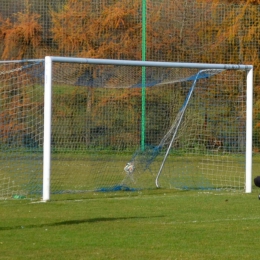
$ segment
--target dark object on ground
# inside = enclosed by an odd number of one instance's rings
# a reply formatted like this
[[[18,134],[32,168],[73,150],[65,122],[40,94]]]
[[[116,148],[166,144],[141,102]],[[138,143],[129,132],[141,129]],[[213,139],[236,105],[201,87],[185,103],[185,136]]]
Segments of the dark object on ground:
[[[258,176],[254,178],[254,184],[258,187],[260,187],[260,176]]]
[[[258,176],[254,178],[254,184],[258,187],[260,187],[260,176]],[[258,198],[260,201],[260,195],[259,193]]]

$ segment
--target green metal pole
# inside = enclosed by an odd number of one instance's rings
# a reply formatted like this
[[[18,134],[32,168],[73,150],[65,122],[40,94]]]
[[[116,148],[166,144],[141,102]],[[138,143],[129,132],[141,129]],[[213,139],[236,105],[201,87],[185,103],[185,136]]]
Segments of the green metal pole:
[[[142,107],[141,126],[141,150],[143,151],[145,148],[145,134],[146,128],[145,130],[146,124],[146,67],[142,67]],[[142,61],[145,61],[146,59],[146,10],[147,8],[146,4],[146,0],[142,0]]]

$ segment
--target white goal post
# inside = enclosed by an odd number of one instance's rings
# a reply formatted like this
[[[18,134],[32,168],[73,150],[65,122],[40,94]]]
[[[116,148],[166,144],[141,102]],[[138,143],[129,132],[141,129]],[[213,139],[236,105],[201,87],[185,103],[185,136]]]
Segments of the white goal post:
[[[243,151],[243,155],[245,159],[244,168],[244,191],[247,193],[251,193],[252,187],[252,125],[253,117],[252,119],[253,109],[253,65],[219,64],[191,63],[173,62],[144,61],[122,60],[100,59],[77,58],[63,57],[56,57],[48,56],[45,57],[44,94],[44,131],[43,154],[43,189],[42,200],[46,201],[50,200],[51,193],[52,177],[52,143],[56,141],[52,140],[52,130],[53,125],[52,121],[53,103],[53,82],[56,74],[61,73],[56,69],[54,68],[54,64],[73,64],[81,65],[85,64],[93,66],[113,66],[113,70],[118,70],[122,67],[127,68],[129,67],[134,68],[140,68],[144,67],[149,68],[159,68],[167,70],[167,73],[165,71],[159,76],[163,75],[163,79],[166,83],[169,77],[164,75],[168,74],[168,69],[175,69],[179,72],[183,69],[188,69],[200,71],[201,70],[206,70],[245,71],[245,83],[246,87],[245,102],[243,101],[245,104],[245,139],[244,141],[245,151]],[[226,141],[228,134],[222,133],[223,135],[216,134],[214,137],[221,139],[221,142],[227,142],[226,148],[222,149],[222,144],[214,150],[208,147],[213,145],[205,142],[210,142],[209,139],[202,141],[205,143],[199,142],[189,144],[184,139],[188,139],[188,134],[183,129],[188,126],[191,126],[189,122],[192,119],[187,119],[187,122],[185,126],[180,126],[180,132],[184,133],[183,136],[178,136],[178,140],[176,142],[175,147],[183,146],[181,147],[192,152],[189,152],[193,155],[193,159],[187,159],[192,161],[198,154],[202,154],[206,153],[209,154],[210,158],[216,158],[216,154],[222,156],[230,156],[236,157],[231,154],[233,150],[231,142],[238,142],[233,140]],[[101,126],[95,124],[95,129],[91,128],[90,131],[101,139],[102,137],[99,133],[103,132],[105,136],[107,127],[108,126]],[[191,80],[192,75],[188,75],[184,78],[176,80],[172,78],[170,84],[173,84],[173,82],[178,82],[179,84],[183,84],[186,82]],[[101,102],[108,102],[112,103],[113,95],[115,94],[111,94],[110,98],[105,99]],[[134,135],[130,135],[130,133],[124,133],[124,138],[132,139]],[[119,80],[121,85],[123,81],[129,88],[129,84],[123,80],[120,82],[120,76],[117,75],[117,85]],[[201,112],[199,106],[197,107],[191,105],[191,109]],[[87,167],[86,171],[93,171],[91,162]],[[131,76],[133,79],[133,73],[129,71],[126,73],[129,78],[129,83]],[[203,89],[203,94],[199,102],[202,102],[203,98],[206,94],[207,90]],[[104,171],[109,170],[111,166],[104,164]],[[60,85],[63,84],[65,85],[70,84],[64,79]],[[105,81],[108,82],[114,81],[116,80],[112,77]],[[186,95],[187,97],[187,91],[181,94],[185,100]],[[224,98],[221,102],[220,106],[225,107]],[[163,136],[157,138],[155,142],[159,143]],[[169,149],[175,146],[171,142],[167,149]],[[97,149],[104,153],[99,144]],[[122,140],[119,147],[126,146],[126,143],[122,144]],[[109,161],[109,159],[105,159],[98,164],[103,164],[104,161]],[[110,70],[106,70],[106,74],[112,74]],[[240,120],[236,115],[234,115],[234,120]],[[137,178],[136,180],[134,176],[130,181],[136,182]],[[72,69],[68,65],[67,70],[72,72]],[[153,178],[157,176],[159,167],[157,167],[156,174]],[[169,122],[167,127],[171,126],[173,122]],[[195,152],[199,149],[201,150],[195,156]],[[209,115],[204,113],[204,118],[208,117]],[[159,158],[159,166],[163,158]],[[207,172],[212,171],[211,169],[207,168],[206,170]],[[192,114],[187,114],[186,118],[187,117],[191,117]],[[159,131],[155,126],[153,131]],[[138,175],[143,170],[138,169]],[[201,116],[195,120],[202,120]],[[103,119],[98,120],[101,125]],[[200,136],[200,134],[196,132],[196,137]],[[127,157],[124,159],[127,164],[128,160]],[[134,110],[137,107],[135,106],[130,108]],[[60,87],[59,91],[61,92],[64,90]],[[179,112],[181,107],[175,109]],[[117,150],[118,148],[113,147],[112,150]],[[121,98],[128,98],[127,94],[124,95],[126,96]],[[80,94],[76,97],[80,100]],[[242,104],[240,100],[236,104]],[[180,107],[184,103],[180,101]],[[128,110],[129,116],[132,112]],[[205,79],[206,78],[211,76],[205,75]],[[112,86],[111,89],[115,89],[117,88]],[[71,112],[71,116],[74,115],[72,110]],[[209,124],[212,122],[208,119],[207,118]],[[118,128],[112,131],[118,131],[119,125]],[[213,118],[214,116],[212,113],[210,116]],[[211,136],[210,135],[207,131],[207,136]],[[221,156],[219,160],[217,161],[222,161]],[[153,111],[156,111],[156,108],[153,108]],[[98,111],[95,117],[98,117]],[[203,121],[201,125],[206,124]],[[146,177],[137,177],[141,179]],[[73,122],[75,125],[78,121]],[[212,123],[211,130],[214,126]],[[180,140],[184,140],[182,143],[181,144]],[[120,71],[116,73],[120,75]],[[158,85],[162,85],[161,81]],[[172,188],[175,184],[171,184]],[[96,71],[103,71],[101,69]],[[197,97],[200,93],[195,95]],[[201,168],[205,167],[204,164]],[[63,77],[59,75],[59,78]],[[104,88],[108,88],[106,85]],[[117,102],[114,99],[113,102]],[[114,106],[113,109],[117,109]],[[238,128],[241,126],[237,126],[237,130]],[[174,137],[176,134],[174,131]],[[112,145],[110,142],[110,148]],[[236,146],[240,146],[237,143]],[[223,149],[221,150],[221,155],[219,150]],[[215,163],[209,162],[215,165]],[[63,167],[66,167],[65,163]],[[178,72],[173,72],[176,74]],[[152,97],[155,99],[157,97]],[[167,119],[169,116],[167,114]],[[228,126],[231,128],[233,126]],[[115,143],[119,141],[114,141]],[[162,157],[165,153],[164,151]],[[181,172],[183,170],[178,170]],[[90,84],[94,84],[93,82]],[[92,89],[96,87],[94,86]],[[73,95],[75,95],[73,91]],[[62,132],[62,128],[60,131]],[[62,138],[66,138],[65,136]],[[184,175],[187,173],[183,173]]]

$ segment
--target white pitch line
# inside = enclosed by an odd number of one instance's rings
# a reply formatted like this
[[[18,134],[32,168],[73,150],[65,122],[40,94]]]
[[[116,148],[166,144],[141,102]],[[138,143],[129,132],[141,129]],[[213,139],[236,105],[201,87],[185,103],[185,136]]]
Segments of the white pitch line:
[[[165,222],[161,222],[158,224],[167,225],[171,225],[188,224],[200,224],[209,223],[224,222],[228,222],[243,221],[256,220],[260,220],[260,217],[254,217],[250,218],[239,218],[221,219],[209,220],[203,221],[197,220],[185,221],[181,221]],[[153,224],[155,223],[150,223]]]

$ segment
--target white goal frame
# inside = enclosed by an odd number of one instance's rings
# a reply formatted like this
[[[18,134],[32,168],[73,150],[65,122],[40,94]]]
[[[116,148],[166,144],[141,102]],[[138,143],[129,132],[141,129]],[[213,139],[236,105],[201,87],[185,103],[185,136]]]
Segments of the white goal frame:
[[[54,62],[65,63],[73,63],[107,65],[135,66],[146,67],[184,68],[205,69],[245,70],[247,73],[247,78],[246,83],[247,87],[246,94],[246,149],[245,160],[246,164],[245,171],[245,193],[252,193],[252,143],[253,99],[253,65],[223,64],[191,63],[173,62],[144,61],[124,60],[100,59],[78,58],[66,57],[45,56],[44,97],[44,123],[43,166],[43,188],[42,201],[50,201],[51,171],[51,131],[52,103],[52,65]]]

